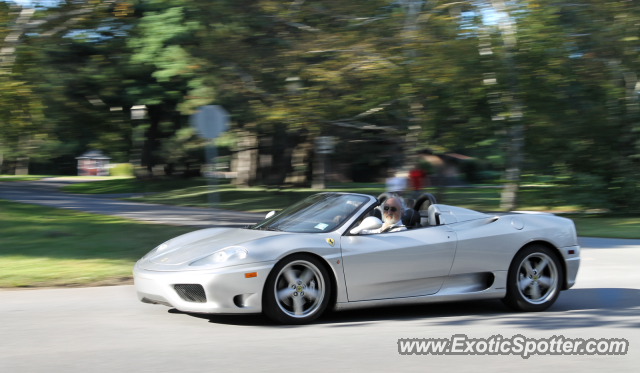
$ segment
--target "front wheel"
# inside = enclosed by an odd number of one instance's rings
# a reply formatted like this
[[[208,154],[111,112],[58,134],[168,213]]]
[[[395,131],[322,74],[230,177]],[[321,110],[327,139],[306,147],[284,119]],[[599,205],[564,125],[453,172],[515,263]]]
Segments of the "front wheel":
[[[304,324],[312,321],[319,317],[326,308],[330,300],[331,290],[329,274],[320,261],[312,256],[301,254],[295,254],[279,262],[273,269],[266,282],[263,299],[263,312],[270,318],[280,323],[287,324]]]
[[[509,269],[507,280],[507,293],[503,301],[506,305],[515,310],[519,311],[536,312],[546,310],[555,302],[559,295],[564,279],[563,267],[561,265],[556,253],[542,245],[532,245],[517,253]]]

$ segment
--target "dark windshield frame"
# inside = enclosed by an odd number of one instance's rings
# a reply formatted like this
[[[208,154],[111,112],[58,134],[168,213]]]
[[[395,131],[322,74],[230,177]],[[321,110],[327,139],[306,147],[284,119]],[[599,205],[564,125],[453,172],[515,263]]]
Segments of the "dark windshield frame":
[[[341,193],[330,192],[314,194],[278,212],[272,216],[248,228],[250,229],[261,230],[271,230],[292,233],[308,233],[310,234],[334,232],[342,227],[347,223],[364,208],[370,203],[373,197],[367,195],[351,193]],[[273,228],[269,225],[280,221],[283,217],[283,215],[290,215],[302,210],[300,206],[308,202],[309,199],[317,198],[324,195],[325,196],[337,196],[335,197],[350,196],[357,197],[363,199],[362,203],[342,219],[343,220],[330,230],[312,231],[297,232],[297,231],[282,230],[278,229],[278,225],[283,223],[276,224]],[[318,201],[308,205],[307,208],[316,204],[321,201]]]

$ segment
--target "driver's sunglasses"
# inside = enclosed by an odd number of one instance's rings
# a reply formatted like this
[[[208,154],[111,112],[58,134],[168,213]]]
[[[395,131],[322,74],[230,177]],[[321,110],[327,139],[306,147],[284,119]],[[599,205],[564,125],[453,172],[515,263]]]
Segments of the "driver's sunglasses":
[[[398,208],[394,207],[385,206],[384,209],[386,211],[391,210],[391,212],[395,212],[398,210],[396,209]]]

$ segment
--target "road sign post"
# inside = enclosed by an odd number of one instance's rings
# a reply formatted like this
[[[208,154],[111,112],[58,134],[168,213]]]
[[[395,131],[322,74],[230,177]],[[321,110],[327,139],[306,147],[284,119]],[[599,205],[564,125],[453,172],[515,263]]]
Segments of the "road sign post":
[[[214,141],[220,134],[228,129],[229,123],[229,114],[222,106],[216,105],[208,105],[197,108],[199,109],[191,116],[191,125],[196,131],[199,136],[208,140],[205,149],[205,161],[206,163],[204,175],[207,179],[208,191],[208,201],[213,213],[219,202],[218,193],[216,193],[217,185],[217,149]]]
[[[333,153],[334,145],[334,141],[333,137],[329,136],[318,136],[315,141],[315,151],[316,155],[313,170],[313,177],[312,188],[317,189],[325,189],[325,180],[326,174],[325,170],[326,158],[326,154],[330,154]]]

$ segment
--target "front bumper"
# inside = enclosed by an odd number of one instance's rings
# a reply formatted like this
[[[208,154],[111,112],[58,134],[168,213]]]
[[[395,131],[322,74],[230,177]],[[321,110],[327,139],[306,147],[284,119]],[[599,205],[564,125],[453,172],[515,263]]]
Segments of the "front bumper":
[[[561,252],[565,261],[565,266],[566,270],[565,277],[566,275],[565,284],[562,290],[566,290],[574,286],[580,264],[580,246],[570,246],[568,247],[564,247],[560,249]]]
[[[272,261],[227,267],[216,269],[197,271],[154,271],[142,269],[137,262],[133,268],[134,282],[139,300],[146,303],[164,304],[185,312],[225,314],[237,314],[258,313],[262,312],[262,292],[266,278],[277,261]],[[172,286],[177,284],[198,284],[203,286],[207,302],[199,303],[182,299]],[[257,277],[246,278],[245,273],[257,272]]]

